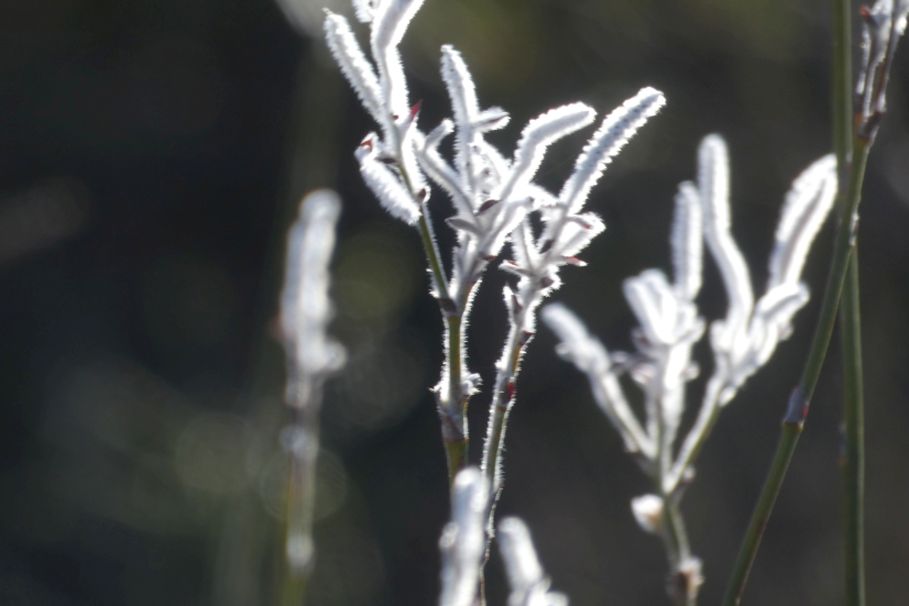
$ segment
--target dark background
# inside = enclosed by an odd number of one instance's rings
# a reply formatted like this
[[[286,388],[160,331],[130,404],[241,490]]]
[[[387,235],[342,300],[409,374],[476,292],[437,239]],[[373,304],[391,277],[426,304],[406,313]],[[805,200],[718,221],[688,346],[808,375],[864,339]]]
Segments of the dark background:
[[[359,181],[351,151],[372,126],[332,67],[322,46],[319,2],[297,0],[295,28],[269,0],[39,0],[4,8],[0,36],[0,377],[4,402],[0,427],[0,605],[266,604],[272,601],[284,467],[276,437],[282,418],[283,359],[273,330],[284,233],[301,195],[313,187],[335,186],[345,202],[334,266],[335,332],[348,348],[350,364],[329,386],[324,413],[313,605],[432,604],[438,592],[437,536],[448,514],[444,460],[429,388],[438,378],[440,320],[429,298],[417,234],[384,214]],[[669,103],[617,160],[589,202],[609,228],[585,253],[589,268],[565,270],[566,286],[554,297],[571,305],[612,349],[627,349],[631,317],[621,296],[621,280],[650,266],[668,267],[667,233],[675,184],[693,176],[695,147],[703,134],[720,131],[731,145],[734,229],[760,288],[782,195],[798,171],[830,148],[828,7],[826,2],[466,0],[428,0],[403,45],[414,98],[425,99],[421,125],[428,128],[449,112],[436,68],[440,43],[458,47],[473,70],[482,104],[508,108],[514,123],[494,140],[509,154],[524,122],[554,104],[580,99],[606,112],[647,83],[665,91]],[[508,439],[506,488],[499,512],[525,518],[555,586],[579,604],[662,604],[664,564],[660,543],[635,527],[627,502],[648,487],[591,399],[584,379],[552,354],[553,338],[543,329],[526,359]],[[868,602],[902,604],[909,561],[909,407],[909,313],[907,52],[901,52],[893,73],[889,113],[870,162],[861,229],[868,414]],[[795,334],[723,414],[683,505],[695,551],[706,563],[702,604],[717,602],[774,445],[788,389],[797,378],[817,308],[815,301],[798,316]],[[750,604],[840,604],[839,485],[837,475],[840,372],[834,350],[749,587]],[[499,296],[503,276],[491,271],[473,314],[470,366],[490,382],[506,326]],[[557,146],[543,169],[545,183],[560,183],[588,133]],[[831,241],[828,225],[808,265],[807,282],[819,292]],[[702,307],[711,318],[722,316],[724,301],[717,275],[710,269]],[[476,396],[471,414],[478,456],[489,393]],[[496,556],[490,576],[491,604],[505,600]],[[435,195],[436,218],[445,217],[448,202]]]

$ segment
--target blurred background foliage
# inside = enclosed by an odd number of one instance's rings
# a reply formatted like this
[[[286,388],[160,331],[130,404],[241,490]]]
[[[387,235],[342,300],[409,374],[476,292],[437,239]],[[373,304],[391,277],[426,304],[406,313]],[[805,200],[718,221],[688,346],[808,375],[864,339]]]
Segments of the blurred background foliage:
[[[0,426],[0,605],[266,604],[272,601],[284,467],[276,436],[282,423],[283,352],[272,337],[285,228],[303,192],[324,185],[339,189],[346,203],[334,266],[335,330],[351,353],[347,369],[331,383],[324,410],[313,605],[434,604],[438,585],[437,537],[448,512],[444,463],[429,387],[438,378],[440,323],[427,289],[417,235],[384,215],[356,174],[351,150],[372,126],[332,67],[320,40],[320,0],[282,0],[293,27],[271,0],[47,0],[9,5],[0,24],[0,303],[3,321],[0,351],[4,419]],[[427,0],[403,46],[415,98],[424,99],[422,124],[428,128],[449,112],[437,71],[439,44],[454,43],[474,71],[482,104],[507,107],[514,123],[495,139],[509,151],[524,122],[550,105],[580,99],[606,112],[646,83],[664,90],[670,102],[610,169],[590,206],[605,217],[609,229],[586,253],[590,268],[569,271],[558,298],[574,307],[611,348],[627,348],[631,317],[619,293],[622,278],[668,262],[667,227],[676,183],[693,176],[695,144],[708,132],[721,132],[731,144],[735,231],[761,284],[781,197],[798,170],[829,149],[829,22],[826,2]],[[527,358],[508,441],[506,490],[499,511],[527,519],[549,574],[576,604],[664,604],[662,547],[635,527],[627,502],[647,487],[573,369],[553,357],[551,336],[542,331]],[[888,116],[872,158],[861,225],[869,440],[868,529],[870,603],[902,603],[909,552],[909,439],[909,285],[908,51],[903,48],[894,71]],[[796,379],[816,309],[810,306],[798,319],[796,334],[723,415],[684,504],[696,553],[705,560],[704,604],[716,602],[769,459],[788,389]],[[750,604],[838,604],[841,560],[837,535],[839,372],[834,354],[752,579]],[[491,271],[474,310],[471,366],[489,382],[505,329],[500,272]],[[584,140],[583,135],[559,145],[543,169],[546,183],[559,183]],[[830,239],[826,234],[809,264],[808,280],[819,291]],[[716,316],[725,305],[717,276],[710,272],[703,306]],[[482,436],[487,394],[473,400],[473,436]],[[491,604],[504,603],[497,558],[492,559]],[[439,193],[432,201],[440,220],[448,209]],[[346,1],[334,0],[335,10],[350,14]]]

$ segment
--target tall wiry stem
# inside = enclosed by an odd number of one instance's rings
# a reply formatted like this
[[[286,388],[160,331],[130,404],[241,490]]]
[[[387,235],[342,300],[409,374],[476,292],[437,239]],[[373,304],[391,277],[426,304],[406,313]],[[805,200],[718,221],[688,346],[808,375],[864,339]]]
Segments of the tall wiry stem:
[[[343,364],[344,350],[327,335],[326,330],[332,315],[331,303],[328,297],[328,263],[334,244],[334,230],[340,207],[337,197],[333,192],[317,191],[306,197],[301,207],[300,218],[290,231],[285,284],[281,302],[281,326],[287,353],[288,370],[286,398],[291,417],[280,436],[289,459],[285,524],[285,567],[281,586],[282,604],[301,605],[312,565],[314,549],[312,531],[315,510],[316,466],[319,447],[319,416],[325,379]]]
[[[843,444],[841,461],[844,564],[844,587],[847,606],[863,606],[865,602],[864,527],[864,412],[858,248],[857,242],[850,262],[839,312],[840,338],[844,385],[843,394]],[[831,91],[832,107],[832,131],[840,182],[848,182],[852,166],[853,95],[852,90],[852,3],[848,0],[832,0],[831,5],[833,26],[832,30],[833,74]]]
[[[840,183],[838,209],[838,227],[822,305],[811,346],[800,381],[792,392],[783,419],[780,437],[768,475],[757,502],[724,596],[724,606],[732,606],[741,602],[749,573],[802,431],[829,346],[850,268],[856,261],[858,211],[869,153],[886,110],[886,88],[897,44],[906,29],[909,4],[906,0],[878,0],[871,8],[863,7],[861,13],[864,20],[863,62],[856,89],[851,132],[851,165],[841,162],[839,170],[847,179],[845,187]],[[856,576],[861,565],[860,553],[853,552],[852,566],[849,599],[861,599],[861,580]],[[852,355],[849,372],[855,372],[858,350],[857,323],[846,326],[853,333],[846,336]],[[861,471],[856,467],[853,498],[860,501]],[[855,397],[860,387],[860,374],[848,380]],[[848,308],[848,315],[857,317],[858,307]],[[861,509],[858,505],[851,515],[861,515]],[[841,155],[846,145],[838,138]],[[844,124],[845,120],[839,114],[836,124]],[[857,289],[857,272],[851,279]],[[852,439],[861,441],[860,436],[852,435]],[[845,111],[838,103],[839,112]]]

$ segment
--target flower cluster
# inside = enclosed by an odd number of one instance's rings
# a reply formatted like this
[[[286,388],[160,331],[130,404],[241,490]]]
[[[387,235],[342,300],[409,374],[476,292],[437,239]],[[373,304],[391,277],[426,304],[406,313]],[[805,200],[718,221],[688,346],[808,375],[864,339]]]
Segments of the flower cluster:
[[[633,334],[637,354],[610,354],[565,307],[556,304],[543,309],[543,318],[561,340],[557,351],[587,375],[597,402],[621,435],[627,450],[636,455],[653,482],[655,493],[634,499],[633,514],[645,530],[663,534],[673,532],[664,521],[668,509],[676,507],[684,484],[693,474],[693,462],[720,412],[746,381],[769,360],[778,343],[790,335],[793,316],[808,301],[808,292],[800,278],[810,246],[829,212],[837,189],[834,157],[825,156],[808,167],[794,182],[785,200],[768,265],[769,276],[765,292],[755,300],[749,268],[731,233],[728,153],[721,137],[710,134],[699,146],[697,183],[682,182],[675,200],[675,214],[670,238],[673,272],[671,281],[660,269],[649,269],[625,281],[624,292],[640,326]],[[704,336],[706,326],[697,306],[703,271],[702,257],[705,243],[722,277],[728,302],[726,316],[711,323],[709,334],[715,364],[696,420],[679,446],[678,436],[686,401],[685,386],[697,373],[692,360],[692,347]],[[619,377],[627,368],[644,393],[644,423],[640,421],[626,397]],[[700,582],[699,563],[675,543],[677,572],[688,566],[695,585]]]
[[[389,214],[420,229],[433,278],[433,290],[446,321],[445,362],[436,392],[444,442],[449,446],[449,467],[452,474],[466,464],[466,401],[477,391],[479,378],[468,370],[466,356],[466,329],[470,303],[488,265],[498,259],[507,243],[512,255],[501,267],[518,277],[515,285],[504,288],[510,329],[496,375],[482,467],[496,493],[501,483],[499,462],[507,410],[513,404],[519,360],[534,331],[536,310],[544,298],[560,285],[559,271],[565,264],[584,265],[576,256],[605,228],[600,218],[583,208],[590,193],[608,165],[628,141],[666,102],[661,92],[647,86],[606,116],[578,157],[573,170],[557,195],[534,181],[550,145],[594,122],[597,113],[584,103],[570,103],[547,111],[527,122],[512,154],[505,154],[486,140],[487,134],[508,124],[510,114],[498,107],[484,107],[479,100],[473,79],[462,55],[449,45],[441,48],[441,75],[452,106],[452,115],[427,133],[419,129],[420,103],[411,105],[398,47],[409,23],[423,2],[419,0],[355,1],[356,17],[370,25],[370,57],[362,51],[346,18],[329,12],[324,25],[328,45],[346,78],[380,129],[366,136],[356,153],[364,180]],[[457,235],[448,273],[435,245],[429,204],[430,182],[449,196],[454,211],[445,222]],[[450,161],[439,151],[442,143],[453,134],[455,150]]]

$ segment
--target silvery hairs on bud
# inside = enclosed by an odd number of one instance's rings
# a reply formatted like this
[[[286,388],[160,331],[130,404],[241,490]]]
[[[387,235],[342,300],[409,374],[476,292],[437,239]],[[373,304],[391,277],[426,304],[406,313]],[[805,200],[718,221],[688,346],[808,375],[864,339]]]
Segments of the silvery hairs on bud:
[[[416,129],[416,108],[409,107],[408,88],[398,47],[409,24],[422,4],[422,0],[386,0],[382,2],[357,2],[354,6],[359,20],[370,23],[370,50],[372,62],[367,58],[352,31],[348,22],[343,16],[327,11],[324,26],[326,42],[342,72],[365,108],[381,128],[381,135],[375,134],[368,136],[357,155],[366,182],[386,209],[394,216],[409,223],[417,222],[413,217],[414,195],[428,195],[421,171],[417,165],[414,146],[423,137]],[[377,163],[392,162],[397,164],[399,169],[396,173],[388,167],[380,168]],[[409,204],[404,204],[398,190],[405,190],[411,200]],[[392,187],[391,181],[397,181],[400,187]]]
[[[581,212],[590,192],[614,157],[647,121],[659,111],[665,103],[665,97],[656,89],[645,87],[607,115],[585,146],[575,162],[574,169],[557,197],[552,196],[541,210],[544,226],[541,234],[537,238],[530,223],[526,218],[514,234],[511,248],[514,259],[503,264],[502,268],[518,276],[516,293],[522,312],[511,316],[521,315],[524,321],[523,330],[533,331],[534,311],[543,299],[560,285],[558,268],[567,264],[581,264],[576,257],[605,226],[595,214]],[[506,303],[512,298],[510,288],[505,291]]]
[[[502,263],[500,267],[518,278],[514,286],[506,285],[503,290],[504,301],[508,312],[509,332],[498,361],[484,449],[482,469],[492,478],[494,494],[499,495],[502,485],[502,455],[508,414],[513,405],[520,362],[526,347],[535,333],[536,311],[543,299],[561,285],[559,270],[564,265],[585,265],[575,256],[606,228],[598,216],[589,212],[581,212],[590,192],[612,160],[631,138],[666,102],[661,92],[647,86],[607,115],[577,157],[573,171],[556,197],[536,185],[525,194],[543,200],[537,206],[543,226],[538,236],[528,215],[511,235],[512,259]],[[557,138],[580,127],[591,119],[588,108],[581,104],[571,104],[545,113],[534,120],[524,129],[512,166],[513,170],[503,189],[508,192],[530,187],[530,178],[536,171],[542,158],[542,150]]]

